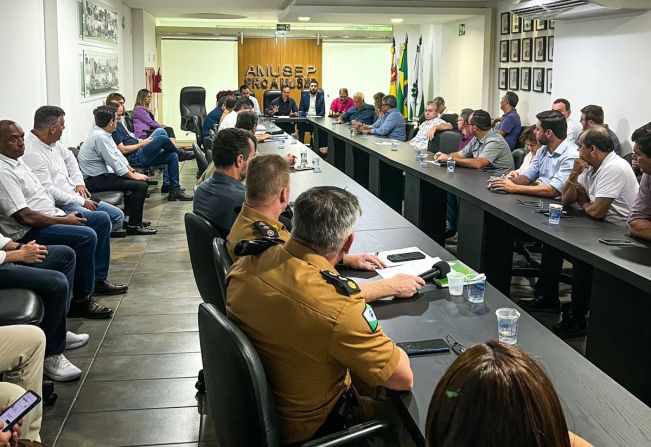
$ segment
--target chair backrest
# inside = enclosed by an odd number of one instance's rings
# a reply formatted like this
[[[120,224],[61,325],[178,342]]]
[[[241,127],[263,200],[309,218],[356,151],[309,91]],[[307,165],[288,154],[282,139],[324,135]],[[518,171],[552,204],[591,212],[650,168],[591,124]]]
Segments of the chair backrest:
[[[185,213],[185,224],[186,234],[194,277],[201,296],[204,302],[211,303],[217,306],[220,311],[225,312],[224,300],[222,296],[222,290],[220,286],[213,258],[212,244],[212,240],[216,237],[220,236],[219,232],[205,219],[191,212]]]
[[[525,157],[528,152],[527,150],[522,148],[519,148],[512,151],[512,154],[514,162],[515,169],[519,169],[521,166]]]
[[[452,130],[446,131],[440,133],[439,147],[439,151],[447,154],[458,151],[458,146],[462,138],[462,136],[460,132]]]
[[[454,113],[450,113],[452,114],[443,114],[439,117],[452,125],[452,129],[458,131],[458,123],[457,125],[458,114]]]
[[[198,146],[195,141],[192,143],[193,151],[197,165],[197,178],[201,176],[208,166],[208,162],[205,155]]]
[[[277,422],[275,406],[271,390],[268,385],[263,366],[255,349],[244,333],[239,329],[212,305],[204,303],[199,306],[198,323],[209,414],[214,424],[218,446],[223,447],[256,446],[275,447],[280,445],[277,430]]]
[[[211,150],[212,150],[214,139],[214,132],[211,131],[209,136],[204,138],[203,145],[203,147],[204,151]]]
[[[406,136],[406,140],[409,141],[413,139],[417,132],[417,128],[414,126],[413,122],[408,122],[405,124]]]
[[[211,163],[213,160],[212,150],[210,149],[205,149],[205,153],[206,159],[208,163]]]
[[[187,87],[183,87],[180,92],[180,105],[181,125],[181,129],[187,131],[193,131],[192,116],[198,115],[202,116],[206,116],[205,98],[206,100],[206,92],[203,87],[195,86],[189,86]]]
[[[202,143],[202,141],[203,117],[199,115],[194,115],[193,117],[192,115],[193,130],[197,143],[197,144],[201,149],[203,141]]]
[[[44,316],[44,308],[41,298],[32,291],[25,289],[2,289],[0,292],[0,326],[23,324],[35,325],[40,324]]]
[[[134,132],[133,119],[133,112],[132,110],[126,111],[125,109],[123,119],[124,119],[124,123],[126,127],[130,132]]]
[[[227,285],[226,280],[226,275],[232,264],[232,261],[226,247],[226,241],[222,238],[213,238],[213,258],[218,278],[222,291],[224,302],[226,302]]]
[[[266,90],[263,95],[263,106],[264,110],[267,110],[270,106],[271,102],[275,99],[281,96],[281,92],[278,90]]]

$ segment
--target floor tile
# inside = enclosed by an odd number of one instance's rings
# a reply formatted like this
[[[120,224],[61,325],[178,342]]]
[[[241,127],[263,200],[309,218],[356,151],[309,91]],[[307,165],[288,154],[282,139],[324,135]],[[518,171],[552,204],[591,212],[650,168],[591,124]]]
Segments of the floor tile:
[[[42,443],[47,446],[53,446],[56,438],[58,435],[62,425],[63,425],[65,417],[64,415],[57,415],[51,414],[44,412],[41,428],[40,434]],[[64,445],[58,444],[62,447]]]
[[[140,316],[142,315],[118,317],[114,320],[109,329],[109,334],[131,334],[150,333],[175,332],[198,331],[197,314],[181,314],[179,315],[158,315]]]
[[[53,406],[44,406],[43,411],[44,419],[48,420],[50,417],[57,416],[65,416],[68,412],[70,407],[82,384],[82,380],[87,373],[92,360],[92,358],[73,358],[68,354],[73,351],[67,351],[65,354],[73,364],[82,370],[82,377],[78,380],[66,383],[58,382],[54,382],[54,388],[57,395],[57,400]]]
[[[121,355],[157,354],[172,353],[179,353],[200,352],[199,337],[197,332],[178,332],[174,333],[146,334],[135,334],[129,335],[109,333],[105,339],[98,353],[98,358],[106,356]]]
[[[177,378],[192,378],[196,380],[198,372],[202,368],[201,353],[193,353],[161,354],[130,356],[113,356],[97,357],[94,361],[90,372],[87,377],[87,381],[116,381]]]
[[[198,306],[203,301],[198,297],[190,297],[188,298],[143,298],[124,300],[121,304],[117,313],[118,316],[145,315],[176,314],[196,314],[198,310]]]

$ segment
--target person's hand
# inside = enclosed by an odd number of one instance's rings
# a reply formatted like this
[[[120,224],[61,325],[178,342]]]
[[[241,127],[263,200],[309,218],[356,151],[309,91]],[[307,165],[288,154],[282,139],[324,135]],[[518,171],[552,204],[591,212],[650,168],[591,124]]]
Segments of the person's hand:
[[[437,130],[436,127],[433,127],[428,130],[426,135],[428,140],[432,140],[433,139],[435,135]]]
[[[256,137],[258,141],[259,142],[263,141],[269,138],[271,136],[267,133],[263,133],[263,134],[256,135]]]
[[[145,175],[134,171],[132,174],[133,175],[133,179],[141,181],[148,181],[149,179],[149,177]]]
[[[82,226],[86,224],[87,219],[80,217],[77,216],[76,213],[71,213],[63,217],[61,217],[61,220],[62,224],[69,225],[75,225]]]
[[[92,211],[95,211],[97,208],[98,204],[95,202],[89,199],[86,199],[83,205],[83,207]]]
[[[512,170],[514,171],[510,171],[505,177],[509,179],[512,179],[520,175],[519,171],[517,170]]]
[[[360,270],[373,271],[378,268],[384,268],[385,264],[379,257],[373,254],[367,253],[362,253],[358,254],[345,254],[342,261],[348,267]]]
[[[38,244],[33,240],[23,245],[20,249],[19,252],[21,256],[20,262],[28,264],[39,264],[44,260],[48,253],[47,248],[43,245]]]
[[[80,195],[86,199],[90,198],[91,197],[91,193],[90,192],[85,186],[86,185],[77,185],[75,188],[75,192]]]
[[[354,120],[354,118],[351,122],[351,125],[356,126],[360,123],[359,122],[358,120]]]
[[[290,165],[290,166],[294,166],[296,162],[297,158],[297,157],[289,153],[285,155],[285,158]]]
[[[11,430],[6,432],[2,431],[5,425],[3,421],[0,421],[0,447],[15,447],[22,433],[22,419],[12,426]],[[0,414],[6,410],[6,407],[0,407]]]
[[[0,431],[0,447],[12,447],[12,439],[14,436],[13,431],[5,432],[4,431]],[[0,430],[4,429],[4,422],[0,421]]]
[[[418,276],[403,274],[398,274],[388,280],[393,290],[394,296],[398,298],[409,298],[415,295],[427,282]]]
[[[278,105],[274,105],[273,107],[272,105],[272,114],[275,114],[279,112],[279,107]]]
[[[343,120],[341,115],[337,118],[336,123],[339,124],[343,124]]]
[[[578,174],[582,173],[584,169],[588,166],[587,162],[580,158],[576,158],[573,167],[573,174]]]
[[[509,192],[513,192],[516,185],[514,182],[507,178],[499,178],[489,182],[489,187],[496,190],[500,191]]]
[[[449,157],[449,155],[441,152],[438,152],[434,154],[434,160],[437,162],[447,161]]]
[[[295,117],[298,116],[297,112],[290,112],[289,116],[291,117]]]
[[[152,141],[152,139],[151,137],[147,137],[147,138],[140,140],[140,142],[139,146],[142,147],[143,147],[148,144]]]

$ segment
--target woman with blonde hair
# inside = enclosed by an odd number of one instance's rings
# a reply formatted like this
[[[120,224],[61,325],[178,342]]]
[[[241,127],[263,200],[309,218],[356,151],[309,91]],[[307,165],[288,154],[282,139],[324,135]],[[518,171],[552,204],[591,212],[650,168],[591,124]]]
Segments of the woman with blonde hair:
[[[138,91],[133,111],[133,121],[134,133],[137,138],[145,138],[156,129],[161,128],[165,130],[169,138],[175,143],[175,134],[173,129],[156,121],[153,114],[150,110],[151,98],[152,98],[150,90],[142,89]]]

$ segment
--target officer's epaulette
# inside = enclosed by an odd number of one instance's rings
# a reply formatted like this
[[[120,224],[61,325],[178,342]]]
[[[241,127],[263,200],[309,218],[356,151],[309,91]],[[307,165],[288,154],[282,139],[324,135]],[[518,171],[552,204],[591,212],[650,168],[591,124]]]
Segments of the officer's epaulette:
[[[361,291],[359,287],[353,280],[333,273],[327,270],[324,270],[320,272],[323,277],[328,283],[333,284],[337,288],[340,293],[350,296]]]
[[[277,229],[273,226],[263,221],[257,221],[253,223],[254,228],[259,231],[264,238],[279,238],[279,233]]]
[[[275,245],[284,244],[283,239],[275,238],[261,238],[263,239],[249,240],[240,240],[234,248],[234,253],[238,256],[257,255],[263,252],[269,248]]]

